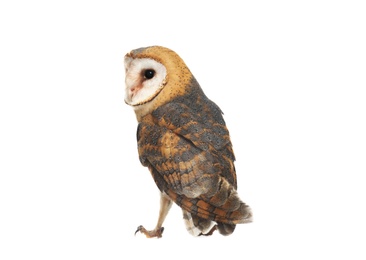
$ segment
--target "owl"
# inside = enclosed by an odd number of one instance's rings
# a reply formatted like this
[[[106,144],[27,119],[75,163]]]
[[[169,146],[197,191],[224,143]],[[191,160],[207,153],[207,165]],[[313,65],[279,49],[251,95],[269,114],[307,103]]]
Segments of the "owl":
[[[221,109],[206,96],[199,84],[183,60],[173,50],[160,46],[151,46],[133,50],[125,55],[124,61],[125,69],[125,103],[133,108],[138,122],[137,135],[137,143],[139,158],[142,165],[148,168],[160,192],[160,209],[156,227],[150,231],[141,225],[135,233],[140,232],[144,234],[149,238],[155,237],[160,238],[164,230],[163,223],[173,202],[182,209],[184,222],[189,233],[194,236],[210,236],[217,230],[221,235],[228,235],[233,234],[236,224],[252,222],[252,213],[250,207],[240,199],[237,190],[237,178],[234,164],[235,158],[229,132],[226,126]]]

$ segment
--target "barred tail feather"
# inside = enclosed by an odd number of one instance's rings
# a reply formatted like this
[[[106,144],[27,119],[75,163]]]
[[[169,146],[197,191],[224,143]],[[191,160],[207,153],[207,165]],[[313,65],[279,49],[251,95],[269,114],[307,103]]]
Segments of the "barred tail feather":
[[[167,195],[184,210],[200,218],[212,220],[218,223],[229,224],[235,224],[248,223],[252,221],[252,213],[250,207],[241,201],[234,187],[228,183],[225,179],[221,178],[216,192],[212,196],[202,195],[196,198],[189,198],[183,195],[179,195],[170,190],[167,191]]]

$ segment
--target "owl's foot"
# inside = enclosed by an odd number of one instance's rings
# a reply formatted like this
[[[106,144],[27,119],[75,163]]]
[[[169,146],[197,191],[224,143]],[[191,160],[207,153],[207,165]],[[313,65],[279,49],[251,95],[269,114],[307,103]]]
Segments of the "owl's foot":
[[[214,225],[209,232],[208,232],[204,234],[205,233],[200,233],[199,236],[211,236],[217,228],[217,225]]]
[[[153,230],[149,231],[145,229],[141,224],[137,229],[135,233],[135,236],[137,232],[144,233],[147,238],[151,238],[155,237],[160,238],[162,237],[162,234],[164,230],[164,227],[156,228]]]

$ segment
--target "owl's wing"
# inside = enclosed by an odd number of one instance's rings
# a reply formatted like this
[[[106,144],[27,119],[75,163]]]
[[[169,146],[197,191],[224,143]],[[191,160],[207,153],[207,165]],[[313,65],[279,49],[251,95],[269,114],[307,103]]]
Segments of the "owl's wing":
[[[166,185],[175,192],[193,198],[202,194],[216,192],[216,190],[212,191],[209,187],[216,187],[220,176],[224,177],[228,182],[236,188],[236,177],[234,163],[235,158],[233,152],[228,131],[222,118],[221,111],[212,109],[209,111],[219,114],[212,116],[207,116],[203,113],[199,114],[192,110],[186,105],[179,103],[170,103],[153,112],[154,123],[140,123],[138,132],[140,161],[147,166],[152,167],[159,176],[153,176],[159,188],[166,189]]]
[[[251,217],[250,208],[240,200],[236,190],[236,176],[234,164],[234,156],[228,132],[224,123],[213,116],[208,114],[212,109],[204,113],[195,113],[188,107],[184,105],[171,103],[153,112],[152,116],[139,124],[138,133],[138,146],[141,163],[149,168],[156,183],[160,190],[165,193],[180,206],[185,210],[201,218],[214,220],[221,223],[235,224],[249,222]],[[202,118],[202,114],[207,116]]]

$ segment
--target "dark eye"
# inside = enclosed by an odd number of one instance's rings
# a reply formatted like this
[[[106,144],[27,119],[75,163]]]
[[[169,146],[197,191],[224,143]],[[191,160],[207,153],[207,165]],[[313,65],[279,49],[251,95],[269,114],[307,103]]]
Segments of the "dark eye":
[[[148,69],[144,71],[144,76],[146,79],[150,79],[154,77],[155,73],[155,71],[151,69]]]

